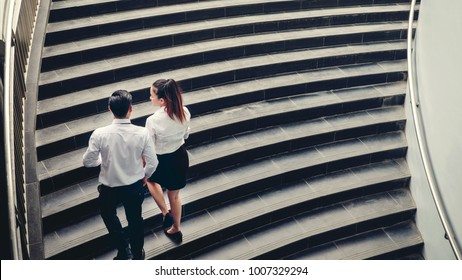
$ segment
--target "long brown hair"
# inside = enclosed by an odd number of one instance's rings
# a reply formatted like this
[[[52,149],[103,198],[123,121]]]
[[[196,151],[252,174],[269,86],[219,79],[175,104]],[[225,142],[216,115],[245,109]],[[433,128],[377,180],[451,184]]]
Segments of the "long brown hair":
[[[174,120],[176,116],[176,118],[182,123],[186,121],[186,115],[183,106],[182,96],[182,91],[179,85],[175,80],[171,79],[160,79],[156,81],[151,85],[157,89],[157,94],[158,99],[163,98],[166,102],[166,111],[169,117]]]

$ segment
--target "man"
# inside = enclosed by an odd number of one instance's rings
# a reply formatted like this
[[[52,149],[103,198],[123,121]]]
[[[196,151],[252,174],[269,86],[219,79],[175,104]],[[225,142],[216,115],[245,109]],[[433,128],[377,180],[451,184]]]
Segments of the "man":
[[[90,137],[89,145],[83,157],[83,164],[87,167],[95,167],[101,165],[99,181],[102,184],[98,186],[101,215],[109,233],[110,238],[118,250],[118,255],[113,259],[144,259],[144,236],[142,212],[142,204],[144,197],[144,181],[152,175],[158,165],[158,161],[153,143],[146,128],[132,125],[130,121],[130,116],[132,112],[132,97],[130,93],[124,90],[117,90],[110,96],[108,107],[114,117],[112,124],[95,130]],[[119,202],[123,204],[128,224],[130,247],[124,236],[122,227],[116,211]],[[143,168],[143,158],[146,162]]]

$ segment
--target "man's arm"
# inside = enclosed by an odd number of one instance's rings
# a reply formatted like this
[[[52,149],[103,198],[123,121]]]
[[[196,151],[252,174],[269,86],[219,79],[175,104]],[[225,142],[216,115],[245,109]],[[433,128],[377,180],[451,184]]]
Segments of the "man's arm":
[[[190,129],[189,125],[188,125],[185,131],[184,138],[185,140],[189,138],[190,130]]]
[[[86,167],[95,167],[100,165],[102,161],[99,146],[97,143],[97,140],[94,134],[94,132],[91,136],[89,141],[89,145],[84,155],[83,156],[83,165]]]
[[[189,138],[190,130],[190,125],[189,127],[190,122],[190,118],[191,116],[189,110],[188,111],[187,107],[184,107],[186,114],[186,124],[187,124],[185,132],[184,137],[185,140]]]
[[[143,150],[143,157],[145,161],[145,168],[144,166],[145,173],[145,177],[148,178],[152,176],[152,175],[155,171],[158,165],[158,161],[156,153],[154,144],[152,139],[149,135],[149,133],[146,133],[145,142],[145,146]]]

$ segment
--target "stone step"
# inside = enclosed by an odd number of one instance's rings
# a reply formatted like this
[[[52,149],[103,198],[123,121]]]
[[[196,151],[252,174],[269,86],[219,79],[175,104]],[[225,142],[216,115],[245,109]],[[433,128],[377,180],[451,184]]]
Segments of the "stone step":
[[[239,260],[258,259],[278,259],[299,250],[338,239],[376,229],[378,222],[383,226],[390,226],[412,218],[415,211],[415,206],[409,190],[402,188],[360,197],[326,206],[289,217],[283,220],[271,223],[247,232],[243,232],[219,244],[216,248],[212,246],[190,256],[192,260],[223,259],[235,259]],[[386,241],[389,246],[394,249],[398,247],[390,237]],[[421,237],[415,233],[410,239],[415,242],[406,241],[413,244],[422,243],[422,239],[415,241],[414,236]],[[351,259],[361,259],[362,255],[351,255]],[[300,212],[304,210],[299,208]]]
[[[398,83],[390,86],[384,85],[375,87],[371,90],[367,88],[348,89],[344,90],[309,93],[282,99],[271,102],[265,102],[251,106],[245,106],[215,112],[215,113],[193,118],[190,125],[191,129],[190,137],[187,142],[189,146],[238,133],[295,121],[314,119],[319,117],[363,110],[390,105],[402,104],[404,98],[402,84]],[[62,139],[55,139],[56,143],[69,148],[66,143],[75,139],[86,137],[86,141],[82,140],[75,150],[52,157],[38,162],[37,168],[43,195],[52,192],[74,183],[76,174],[82,181],[95,176],[98,170],[83,168],[81,158],[88,143],[88,139],[93,130],[111,122],[112,117],[107,113],[104,122],[94,118],[76,123],[72,126],[66,125],[72,127],[81,131],[70,136],[61,135]],[[146,112],[145,117],[152,112],[152,106],[146,103]],[[50,145],[53,149],[58,150],[59,145]],[[141,110],[133,110],[133,119],[136,119],[135,113]],[[371,68],[365,69],[370,74]],[[58,136],[59,131],[52,134]],[[322,79],[328,76],[322,74]]]
[[[107,98],[113,90],[128,89],[134,96],[133,124],[142,125],[155,110],[148,100],[148,86],[159,76],[177,79],[185,90],[184,99],[193,116],[187,147],[191,165],[187,186],[181,193],[183,204],[182,228],[185,238],[181,245],[173,244],[161,231],[161,214],[148,192],[143,207],[147,259],[255,259],[328,258],[344,251],[349,252],[331,259],[418,259],[423,242],[413,222],[416,209],[408,189],[411,176],[405,160],[407,144],[403,129],[406,121],[403,107],[407,76],[406,48],[408,0],[157,0],[153,1],[87,0],[53,0],[39,83],[36,140],[39,161],[37,167],[40,183],[44,248],[46,259],[112,259],[115,254],[96,204],[99,168],[83,168],[81,159],[92,130],[111,123],[112,117],[107,111]],[[127,226],[123,207],[116,209],[123,226]]]
[[[400,59],[406,56],[406,44],[402,41],[394,41],[356,45],[350,45],[299,51],[290,51],[273,54],[261,55],[250,58],[245,58],[230,60],[225,62],[215,63],[170,71],[162,74],[178,76],[189,70],[189,75],[176,80],[184,85],[190,83],[207,82],[209,86],[198,91],[213,97],[217,95],[210,88],[219,77],[222,83],[224,78],[232,79],[233,82],[258,78],[300,70],[306,70],[355,63],[373,62],[379,60],[389,60]],[[104,87],[93,89],[89,91],[80,91],[53,98],[38,101],[37,108],[37,130],[98,113],[107,112],[107,104],[108,92],[103,92]],[[189,101],[189,96],[197,96],[198,92],[194,90],[185,91],[184,99],[190,106],[190,111],[195,115],[222,108],[223,104],[237,105],[242,104],[247,100],[241,100],[241,103],[237,103],[239,99],[230,98],[225,102],[216,102],[216,97],[209,101],[202,99],[202,102]],[[146,79],[146,85],[138,90],[131,91],[134,98],[134,103],[149,101],[148,86],[153,82]],[[126,81],[127,86],[131,83]]]
[[[325,9],[276,13],[251,16],[211,19],[204,21],[136,30],[130,32],[120,33],[45,47],[42,56],[42,72],[89,62],[143,51],[174,47],[182,44],[242,35],[285,31],[293,29],[312,28],[325,26],[406,20],[408,16],[409,4],[396,5],[365,6],[334,8]]]
[[[52,22],[47,25],[47,32],[45,45],[51,45],[74,41],[86,38],[101,36],[131,30],[147,28],[169,24],[175,24],[216,18],[269,13],[309,9],[318,9],[322,7],[329,7],[374,4],[378,2],[373,0],[355,0],[343,1],[339,3],[335,0],[322,1],[316,0],[302,0],[298,1],[288,0],[238,0],[228,1],[224,0],[216,1],[202,1],[195,3],[186,3],[182,4],[147,8],[97,15],[90,17],[73,19],[57,22]],[[388,0],[377,4],[392,3],[406,3],[406,0]]]
[[[302,181],[282,188],[272,188],[247,197],[208,209],[185,218],[182,225],[184,236],[182,244],[178,246],[166,238],[161,230],[154,230],[145,237],[146,257],[150,259],[266,259],[278,259],[307,247],[352,235],[376,228],[378,221],[385,225],[392,224],[411,218],[415,210],[415,206],[407,190],[402,186],[407,183],[401,181],[373,184],[352,184],[344,190],[340,186],[337,194],[345,195],[344,199],[349,199],[351,192],[363,192],[363,197],[354,197],[346,201],[327,191],[316,192],[311,189],[309,183]],[[114,255],[114,250],[94,257],[98,259],[106,259]]]
[[[380,228],[331,242],[322,245],[307,249],[290,256],[283,258],[287,260],[347,260],[370,259],[378,259],[382,260],[393,259],[401,259],[423,260],[422,256],[413,254],[416,251],[414,247],[422,247],[424,242],[414,222],[409,220],[388,227]]]
[[[280,125],[236,135],[194,147],[188,149],[190,160],[190,168],[189,177],[193,178],[229,166],[274,154],[280,153],[339,140],[402,129],[405,123],[405,116],[402,106],[392,106],[353,113],[321,118],[316,120]],[[99,184],[96,178],[89,180],[43,196],[41,200],[44,231],[47,232],[69,222],[69,217],[90,215],[96,211],[97,184]]]
[[[204,1],[196,3],[189,3],[159,7],[150,7],[142,9],[97,15],[90,18],[82,18],[50,23],[47,26],[47,38],[44,45],[51,45],[110,34],[126,31],[166,25],[167,24],[175,24],[223,17],[227,15],[251,14],[268,12],[276,6],[280,9],[284,9],[284,4],[291,3],[285,10],[296,7],[300,8],[300,3],[288,0],[236,0],[231,2],[227,1],[219,0],[217,1]]]
[[[406,67],[405,61],[397,61],[362,64],[329,68],[308,72],[301,72],[242,82],[224,86],[214,87],[201,91],[191,92],[184,95],[185,103],[191,110],[196,117],[193,99],[200,101],[209,99],[204,106],[211,108],[222,108],[226,110],[226,106],[241,106],[246,103],[262,101],[294,95],[343,88],[347,86],[353,87],[369,83],[384,83],[402,80]],[[70,151],[86,146],[90,135],[92,131],[111,122],[112,117],[109,112],[105,112],[42,129],[36,131],[36,145],[39,159],[46,158],[49,153],[54,153]],[[150,102],[146,102],[133,105],[132,122],[144,126],[145,119],[155,111]],[[241,100],[236,104],[230,104],[229,100],[235,100],[238,95]],[[203,137],[210,139],[211,135],[203,134]],[[211,105],[211,103],[220,104],[220,107]],[[201,122],[203,118],[199,118],[197,122]]]
[[[191,2],[198,2],[201,0],[158,0],[154,1],[138,0],[121,1],[119,0],[58,0],[52,2],[50,9],[49,18],[48,22],[54,22],[94,16],[103,14],[136,9],[146,7],[170,5]]]
[[[220,171],[212,175],[190,181],[182,194],[182,198],[185,214],[198,212],[207,205],[211,206],[227,200],[231,197],[241,197],[266,188],[270,185],[275,186],[310,176],[319,175],[390,159],[401,158],[405,153],[407,145],[404,135],[399,132],[391,132],[373,136],[369,136],[321,145],[265,158]],[[46,258],[54,256],[58,258],[73,258],[78,251],[85,250],[78,247],[81,245],[93,247],[101,243],[102,239],[106,238],[107,231],[100,217],[96,215],[79,222],[75,222],[71,225],[46,234],[45,239]],[[160,222],[160,212],[150,198],[144,205],[143,216],[147,224]],[[121,208],[119,210],[120,217],[124,217]],[[122,218],[123,224],[126,225],[126,221]]]
[[[81,91],[108,84],[112,86],[125,87],[141,76],[145,79],[152,79],[152,75],[163,74],[167,71],[189,66],[207,64],[219,60],[251,56],[304,48],[363,43],[374,41],[388,41],[404,39],[406,36],[407,22],[394,22],[392,23],[379,23],[360,25],[340,26],[255,35],[215,40],[194,44],[189,44],[166,49],[138,53],[91,63],[87,63],[76,66],[63,68],[58,70],[41,73],[39,81],[39,100],[58,96],[75,91]],[[192,79],[190,83],[182,83],[183,90],[188,90],[205,86],[201,79]],[[216,83],[229,82],[230,77],[218,76]],[[145,90],[147,84],[139,84],[137,89]],[[182,77],[188,77],[189,72],[183,70]]]
[[[402,255],[395,259],[399,260],[425,260],[421,253],[423,249],[423,246],[419,246],[417,249],[410,252],[409,253],[408,255]]]

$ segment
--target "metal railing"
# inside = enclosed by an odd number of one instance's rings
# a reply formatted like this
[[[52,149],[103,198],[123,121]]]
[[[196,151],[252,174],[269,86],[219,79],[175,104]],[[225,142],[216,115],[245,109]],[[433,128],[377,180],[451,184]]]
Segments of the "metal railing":
[[[409,18],[409,23],[407,35],[408,80],[410,95],[410,99],[416,134],[417,141],[420,154],[423,163],[425,175],[427,179],[437,210],[439,216],[446,234],[446,236],[457,259],[461,260],[461,249],[456,239],[442,200],[435,174],[429,154],[428,147],[424,134],[424,129],[422,117],[421,115],[417,84],[415,79],[416,75],[414,70],[415,60],[413,54],[413,25],[416,0],[412,0]]]
[[[7,0],[6,7],[5,43],[4,92],[4,127],[5,133],[4,138],[8,201],[9,231],[11,242],[11,255],[13,259],[29,259],[26,209],[24,159],[25,158],[24,147],[24,108],[26,89],[26,76],[31,42],[39,0]],[[16,22],[15,20],[15,8],[18,13]]]
[[[14,161],[14,137],[12,119],[13,103],[12,99],[14,68],[14,61],[12,58],[14,53],[13,44],[13,33],[12,29],[13,23],[14,3],[13,1],[9,1],[6,6],[6,16],[5,53],[4,80],[4,106],[3,110],[4,116],[4,134],[5,156],[8,202],[9,231],[9,235],[11,243],[11,255],[13,259],[19,259],[19,249],[18,237],[16,231],[17,226],[16,217],[16,197]]]

